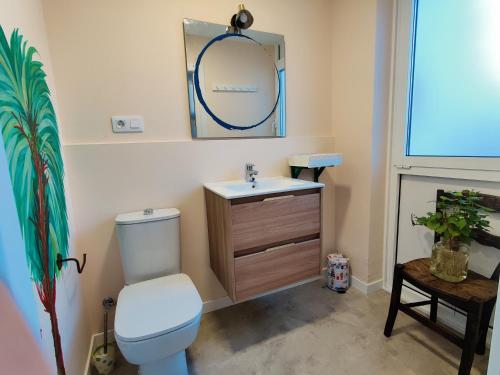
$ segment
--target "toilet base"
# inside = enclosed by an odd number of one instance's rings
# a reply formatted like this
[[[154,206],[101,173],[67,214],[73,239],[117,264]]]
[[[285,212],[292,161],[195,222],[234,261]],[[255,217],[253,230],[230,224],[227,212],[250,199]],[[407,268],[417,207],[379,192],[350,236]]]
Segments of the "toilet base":
[[[142,375],[188,375],[187,365],[186,358],[185,350],[184,350],[165,358],[152,362],[143,364],[139,366],[139,374]]]

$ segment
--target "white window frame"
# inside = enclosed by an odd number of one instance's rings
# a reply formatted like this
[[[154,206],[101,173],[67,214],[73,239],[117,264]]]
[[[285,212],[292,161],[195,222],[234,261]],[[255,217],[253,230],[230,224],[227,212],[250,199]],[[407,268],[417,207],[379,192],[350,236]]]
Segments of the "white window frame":
[[[402,175],[412,175],[461,179],[500,182],[500,158],[461,157],[406,156],[407,138],[408,106],[410,91],[410,76],[413,50],[414,14],[417,0],[396,0],[393,24],[393,49],[392,80],[390,100],[390,121],[388,134],[389,140],[389,151],[387,157],[387,186],[386,193],[387,209],[385,214],[384,253],[384,289],[391,291],[397,243],[397,234],[400,184]]]

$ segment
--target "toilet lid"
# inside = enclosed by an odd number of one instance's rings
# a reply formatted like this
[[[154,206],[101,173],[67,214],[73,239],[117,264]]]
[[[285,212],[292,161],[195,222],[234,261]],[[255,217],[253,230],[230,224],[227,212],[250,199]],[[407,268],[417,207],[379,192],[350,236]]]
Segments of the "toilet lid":
[[[138,341],[157,336],[179,329],[191,323],[201,314],[202,302],[196,288],[189,277],[184,274],[177,274],[158,278],[126,286],[119,293],[116,311],[115,324],[115,336],[124,341]]]

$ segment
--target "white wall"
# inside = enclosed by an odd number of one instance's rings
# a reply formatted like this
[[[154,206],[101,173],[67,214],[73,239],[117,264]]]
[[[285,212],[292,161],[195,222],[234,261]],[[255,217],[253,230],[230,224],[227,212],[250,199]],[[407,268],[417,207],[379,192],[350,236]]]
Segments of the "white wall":
[[[0,198],[0,213],[0,280],[9,291],[24,319],[31,330],[32,335],[36,335],[40,327],[29,272],[17,213],[15,200],[10,179],[9,168],[1,135],[0,137]]]
[[[26,311],[25,316],[32,330],[36,327],[36,337],[55,374],[55,364],[51,331],[48,315],[44,310],[34,289],[28,290],[31,295],[27,295],[28,289],[25,278],[29,278],[26,267],[26,261],[12,255],[25,254],[24,245],[19,237],[20,232],[17,219],[17,213],[12,212],[12,197],[2,195],[2,205],[1,238],[2,246],[9,245],[2,249],[4,253],[0,257],[7,262],[2,266],[5,278],[10,280],[6,283],[21,310]],[[84,368],[90,333],[88,329],[80,288],[80,282],[73,267],[69,267],[64,273],[57,285],[57,301],[56,306],[67,374],[81,374]],[[31,45],[36,47],[39,53],[37,57],[42,61],[52,93],[52,100],[57,110],[57,102],[54,91],[52,68],[50,59],[42,4],[41,0],[0,0],[0,23],[8,37],[14,28],[19,28],[20,32]],[[7,190],[10,186],[4,178],[7,167],[3,147],[3,143],[0,136],[0,170],[2,185],[1,192],[7,194]],[[79,256],[74,245],[74,237],[71,233],[69,254]],[[71,216],[71,206],[68,212]],[[33,312],[32,307],[36,306]]]
[[[261,176],[288,175],[287,155],[301,152],[330,152],[334,150],[331,121],[331,57],[329,0],[299,1],[275,1],[253,0],[245,4],[255,17],[254,29],[285,35],[286,48],[287,83],[287,139],[212,140],[191,140],[189,123],[182,21],[184,17],[225,24],[237,9],[238,1],[222,0],[208,3],[200,0],[176,1],[151,0],[140,4],[134,0],[82,1],[46,0],[44,4],[52,57],[56,73],[56,84],[61,100],[61,118],[64,129],[63,140],[73,205],[75,210],[78,247],[88,252],[88,264],[83,279],[92,332],[101,331],[101,301],[104,296],[116,297],[123,284],[123,279],[113,220],[118,213],[150,207],[178,207],[182,212],[181,231],[183,271],[191,275],[204,301],[226,296],[224,291],[209,267],[208,243],[202,186],[204,182],[242,178],[244,163],[249,160],[256,164]],[[112,134],[109,117],[115,114],[137,114],[145,117],[145,132],[141,134]],[[324,251],[333,249],[333,192],[330,172],[321,177],[327,184],[324,211]]]
[[[402,263],[418,258],[431,257],[431,250],[434,239],[434,233],[423,226],[412,226],[410,218],[412,214],[423,216],[428,212],[435,212],[436,193],[439,188],[448,191],[474,190],[493,195],[500,195],[500,184],[496,182],[491,182],[446,178],[419,176],[403,175],[401,183],[401,198],[399,214],[399,225],[397,262]],[[470,269],[490,277],[500,260],[500,253],[497,249],[472,242],[471,249]],[[491,227],[490,232],[496,235],[500,235],[500,214],[493,213],[488,216]]]

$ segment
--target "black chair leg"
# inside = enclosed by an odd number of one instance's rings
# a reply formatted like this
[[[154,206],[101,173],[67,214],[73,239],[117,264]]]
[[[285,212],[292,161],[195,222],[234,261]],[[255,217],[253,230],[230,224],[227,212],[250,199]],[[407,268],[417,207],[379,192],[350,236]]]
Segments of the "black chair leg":
[[[400,264],[396,264],[394,270],[393,280],[393,284],[391,296],[390,306],[386,323],[384,331],[384,335],[387,337],[391,336],[394,325],[397,315],[399,309],[401,293],[403,282],[403,273],[404,265]]]
[[[430,320],[435,323],[437,322],[437,318],[438,302],[438,297],[433,295],[431,296],[430,315]]]
[[[479,301],[471,300],[470,303],[470,307],[467,312],[467,322],[462,354],[458,375],[469,375],[473,364],[474,355],[475,353],[479,338],[482,314],[483,312],[483,305]]]
[[[476,354],[484,355],[486,350],[486,342],[489,325],[494,307],[496,301],[492,301],[484,306],[480,326],[480,330],[478,342],[476,350]]]

